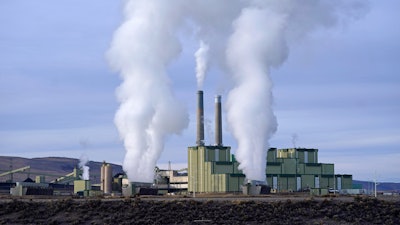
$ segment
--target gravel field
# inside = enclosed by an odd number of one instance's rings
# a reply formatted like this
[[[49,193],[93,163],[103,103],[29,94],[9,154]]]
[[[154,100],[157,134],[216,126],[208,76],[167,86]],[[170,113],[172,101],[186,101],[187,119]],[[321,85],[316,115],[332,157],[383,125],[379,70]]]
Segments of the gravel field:
[[[60,199],[26,198],[16,199],[4,198],[0,199],[0,224],[400,224],[400,202],[398,198],[378,199],[367,197],[333,197],[319,198],[283,196],[279,197],[274,196],[264,197],[204,197],[196,198],[168,198],[146,197],[128,198],[82,199],[66,198]]]

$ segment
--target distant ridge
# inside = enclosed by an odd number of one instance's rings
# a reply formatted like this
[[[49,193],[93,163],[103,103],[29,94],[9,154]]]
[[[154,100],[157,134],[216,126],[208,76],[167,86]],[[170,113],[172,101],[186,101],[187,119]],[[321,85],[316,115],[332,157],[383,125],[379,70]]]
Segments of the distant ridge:
[[[400,193],[400,183],[390,182],[378,182],[377,189],[377,191],[389,191],[396,192]],[[374,183],[371,181],[365,181],[353,180],[353,184],[360,185],[363,187],[361,188],[368,190],[373,191],[374,187]]]
[[[13,176],[13,181],[22,181],[28,178],[30,178],[34,180],[37,175],[46,175],[46,182],[49,182],[57,178],[65,175],[72,172],[74,168],[78,166],[79,162],[79,159],[63,157],[51,157],[29,158],[6,156],[0,156],[0,173],[1,173],[27,166],[31,167],[29,171],[21,173],[15,173]],[[102,162],[89,161],[88,165],[90,168],[90,178],[93,183],[100,183],[100,170]],[[123,172],[122,166],[115,164],[111,164],[113,169],[113,175],[119,173]],[[10,179],[10,175],[0,177],[0,182],[4,182]]]

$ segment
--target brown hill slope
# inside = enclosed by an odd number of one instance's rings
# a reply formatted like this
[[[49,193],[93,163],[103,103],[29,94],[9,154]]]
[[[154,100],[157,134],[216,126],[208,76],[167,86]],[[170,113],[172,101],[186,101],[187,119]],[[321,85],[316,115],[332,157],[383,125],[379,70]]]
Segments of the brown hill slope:
[[[18,157],[0,156],[0,174],[8,171],[20,168],[27,166],[31,166],[28,171],[16,173],[11,177],[10,175],[0,176],[0,182],[4,182],[13,178],[13,181],[22,181],[28,178],[28,177],[34,180],[37,175],[45,175],[46,182],[49,182],[57,178],[65,175],[72,172],[74,168],[78,166],[80,160],[72,158],[57,157],[31,158],[33,159]],[[90,169],[90,178],[92,181],[92,183],[100,183],[100,170],[102,162],[89,161],[88,165]],[[123,172],[121,165],[111,164],[113,169],[113,174],[115,174]]]

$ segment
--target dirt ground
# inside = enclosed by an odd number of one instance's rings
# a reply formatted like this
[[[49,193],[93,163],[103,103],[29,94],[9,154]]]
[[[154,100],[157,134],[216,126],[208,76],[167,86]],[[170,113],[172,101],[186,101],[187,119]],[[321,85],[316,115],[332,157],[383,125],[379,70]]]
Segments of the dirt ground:
[[[104,198],[78,199],[70,197],[58,198],[40,198],[36,197],[12,198],[0,198],[0,224],[400,224],[400,202],[398,198],[392,198],[378,199],[370,197],[338,197],[280,196],[270,196],[253,197],[223,196],[171,197]]]

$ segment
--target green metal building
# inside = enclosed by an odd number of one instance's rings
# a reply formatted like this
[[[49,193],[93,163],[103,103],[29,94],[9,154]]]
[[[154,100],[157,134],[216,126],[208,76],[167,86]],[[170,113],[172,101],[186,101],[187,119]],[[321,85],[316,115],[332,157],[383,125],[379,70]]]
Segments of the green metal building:
[[[188,192],[215,193],[240,192],[245,176],[238,168],[238,163],[230,153],[230,147],[222,146],[196,146],[188,148]]]
[[[279,192],[292,191],[298,191],[310,189],[329,189],[329,188],[337,190],[346,189],[352,189],[352,175],[335,175],[334,170],[334,164],[328,163],[318,163],[318,149],[295,148],[285,149],[280,149],[272,148],[268,150],[267,159],[267,170],[266,168],[267,183],[275,190]]]
[[[272,148],[268,150],[267,158],[266,179],[273,191],[279,192],[286,192],[319,189],[332,189],[339,190],[352,188],[352,175],[338,175],[334,173],[334,163],[318,163],[318,149],[293,148],[287,149],[280,149]],[[230,147],[224,146],[196,146],[188,148],[188,192],[216,193],[241,192],[241,186],[244,182],[245,176],[238,168],[239,163],[234,159],[234,155],[230,154]]]

